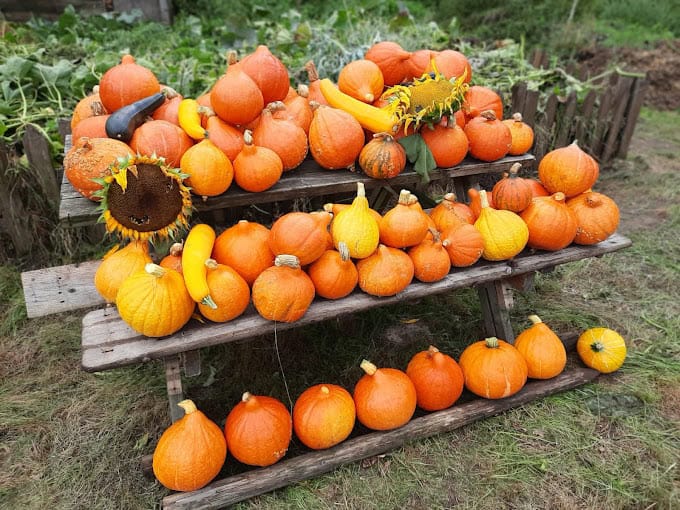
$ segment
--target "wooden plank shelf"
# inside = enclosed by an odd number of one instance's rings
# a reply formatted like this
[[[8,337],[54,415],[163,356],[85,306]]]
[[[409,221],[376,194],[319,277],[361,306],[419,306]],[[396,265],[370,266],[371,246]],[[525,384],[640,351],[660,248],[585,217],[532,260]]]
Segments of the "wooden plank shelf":
[[[389,186],[396,187],[412,186],[421,182],[421,178],[410,165],[400,175],[388,180],[374,179],[362,173],[343,170],[324,170],[312,159],[307,158],[300,167],[284,173],[278,183],[268,190],[257,193],[246,192],[234,184],[223,194],[203,200],[194,196],[194,206],[198,212],[290,200],[297,198],[314,197],[338,193],[355,192],[357,183],[362,181],[367,189]],[[73,227],[94,224],[99,217],[98,204],[85,198],[64,178],[61,185],[60,196],[59,219],[62,224]],[[535,159],[531,153],[519,156],[511,156],[492,162],[485,162],[469,158],[465,159],[461,164],[450,168],[438,168],[431,173],[431,180],[506,172],[514,163],[520,163],[524,166],[531,166]]]
[[[568,368],[561,374],[552,379],[540,381],[529,381],[521,391],[510,397],[497,400],[489,400],[478,398],[461,403],[444,410],[425,414],[415,417],[398,429],[382,432],[371,432],[351,438],[328,450],[315,451],[309,450],[302,454],[265,468],[256,468],[215,481],[203,488],[195,491],[168,495],[162,500],[162,508],[176,510],[184,509],[203,510],[221,508],[276,489],[329,472],[343,465],[384,453],[399,447],[407,442],[454,430],[479,420],[493,416],[541,398],[574,388],[592,381],[599,375],[598,371],[579,366],[572,353]],[[144,459],[147,465],[151,459]]]
[[[338,300],[315,299],[307,312],[300,320],[293,323],[275,323],[260,317],[251,306],[242,316],[230,322],[217,324],[203,324],[193,320],[181,330],[173,335],[160,339],[146,337],[134,331],[122,320],[113,306],[88,312],[83,318],[82,339],[82,369],[92,372],[163,358],[200,348],[266,334],[273,334],[275,327],[278,331],[319,322],[354,312],[441,293],[460,288],[475,286],[555,266],[564,263],[602,255],[630,246],[631,240],[619,234],[615,234],[603,242],[590,246],[573,245],[557,252],[525,251],[512,261],[479,263],[469,268],[454,270],[441,281],[433,283],[412,282],[404,291],[395,296],[379,298],[357,291],[345,298]]]

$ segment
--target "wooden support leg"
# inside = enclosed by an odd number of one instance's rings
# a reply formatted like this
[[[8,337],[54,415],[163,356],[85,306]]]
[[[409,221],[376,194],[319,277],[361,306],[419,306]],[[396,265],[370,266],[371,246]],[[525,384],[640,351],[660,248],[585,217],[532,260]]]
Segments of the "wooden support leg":
[[[201,367],[200,354],[199,350],[195,350],[191,351],[188,351],[180,354],[182,362],[184,369],[184,375],[187,377],[195,377],[201,374]]]
[[[481,286],[477,288],[482,307],[482,312],[487,336],[495,336],[510,343],[514,343],[514,333],[510,322],[509,311],[512,307],[513,303],[512,289],[510,284],[503,280],[498,280]]]
[[[170,410],[170,416],[173,423],[184,415],[183,411],[177,404],[184,399],[180,370],[180,356],[169,356],[164,359],[166,375],[166,381]]]

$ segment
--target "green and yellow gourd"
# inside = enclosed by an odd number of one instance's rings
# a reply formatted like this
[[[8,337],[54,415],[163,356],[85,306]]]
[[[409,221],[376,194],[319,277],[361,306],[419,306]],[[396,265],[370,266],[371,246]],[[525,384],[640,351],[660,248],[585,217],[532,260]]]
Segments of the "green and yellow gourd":
[[[365,187],[360,181],[357,185],[357,194],[349,208],[340,211],[333,219],[330,230],[334,245],[339,249],[340,242],[344,242],[347,246],[351,258],[362,259],[371,255],[377,248],[379,241],[379,226],[373,215],[370,213],[368,201],[365,195]]]

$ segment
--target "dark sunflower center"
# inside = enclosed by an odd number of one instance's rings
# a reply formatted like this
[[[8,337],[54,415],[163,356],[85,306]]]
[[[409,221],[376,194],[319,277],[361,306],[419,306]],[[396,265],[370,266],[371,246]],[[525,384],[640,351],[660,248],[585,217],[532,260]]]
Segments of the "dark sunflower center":
[[[127,228],[142,232],[149,232],[162,229],[174,223],[182,211],[182,197],[179,185],[174,179],[166,175],[159,166],[147,164],[137,164],[137,177],[131,172],[127,171],[127,188],[124,193],[116,181],[112,181],[107,195],[108,205],[111,215],[122,225]]]

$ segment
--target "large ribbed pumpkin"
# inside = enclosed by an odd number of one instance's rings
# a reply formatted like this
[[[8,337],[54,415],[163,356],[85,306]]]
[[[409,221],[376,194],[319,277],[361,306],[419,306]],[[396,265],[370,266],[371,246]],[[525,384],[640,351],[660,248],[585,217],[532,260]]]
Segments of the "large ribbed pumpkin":
[[[594,244],[603,241],[615,232],[618,226],[620,217],[618,206],[611,198],[601,193],[591,191],[587,191],[567,200],[567,205],[574,214],[577,221],[577,230],[574,242],[578,244],[587,245]]]
[[[494,204],[497,209],[504,209],[519,213],[529,206],[533,197],[532,188],[526,179],[519,176],[520,163],[514,163],[507,174],[495,184],[492,191]]]
[[[550,151],[540,161],[538,169],[538,176],[545,189],[551,193],[562,192],[568,198],[575,196],[591,188],[599,177],[599,165],[594,159],[579,147],[576,140],[572,144]]]
[[[321,166],[326,169],[332,169],[353,168],[365,143],[365,138],[363,129],[357,120],[350,114],[342,110],[323,105],[313,105],[314,114],[309,131],[309,148],[313,158]]]
[[[185,410],[185,415],[174,423],[163,432],[154,451],[152,465],[154,474],[160,483],[172,491],[192,491],[204,487],[219,473],[226,459],[227,451],[226,439],[220,427],[198,410],[193,401],[187,399],[176,404]]]
[[[547,197],[538,197],[532,200],[531,204],[520,215],[527,225],[529,231],[528,246],[532,248],[553,251],[559,250],[567,246],[573,241],[577,231],[577,223],[576,216],[566,204],[564,194],[559,192]]]
[[[308,447],[317,450],[329,448],[345,440],[352,431],[355,423],[356,413],[354,401],[351,394],[340,386],[333,384],[318,384],[306,389],[296,400],[293,410],[293,425],[295,433],[302,443]]]
[[[252,394],[246,392],[239,403],[228,413],[225,424],[225,434],[229,452],[239,461],[245,464],[262,467],[272,465],[285,456],[292,438],[292,418],[287,408],[278,400],[272,397]]]
[[[491,337],[469,344],[460,356],[459,363],[464,375],[466,388],[473,393],[484,398],[497,399],[508,397],[518,392],[526,383],[528,372],[527,364],[524,358],[514,346],[496,337]]]
[[[356,384],[353,395],[358,420],[366,427],[373,430],[391,430],[402,426],[410,420],[415,411],[417,400],[416,389],[409,377],[403,371],[393,368],[380,368],[366,360],[362,360],[361,367],[365,373]]]

